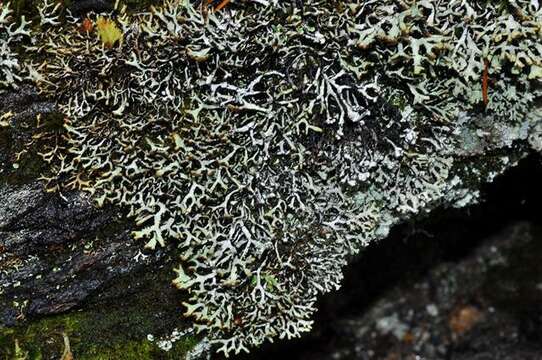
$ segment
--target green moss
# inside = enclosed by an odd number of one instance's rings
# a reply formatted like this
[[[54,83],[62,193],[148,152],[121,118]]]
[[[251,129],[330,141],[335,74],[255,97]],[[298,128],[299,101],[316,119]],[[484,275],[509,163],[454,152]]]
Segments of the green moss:
[[[18,359],[17,354],[27,353],[27,359],[52,359],[61,357],[64,347],[62,334],[66,333],[70,341],[71,350],[77,360],[98,360],[121,359],[125,360],[166,359],[182,359],[188,350],[197,344],[198,340],[192,336],[187,336],[177,341],[169,352],[164,352],[158,348],[156,344],[150,342],[144,337],[138,337],[128,333],[126,327],[121,324],[122,320],[116,317],[120,314],[114,310],[111,314],[92,312],[78,312],[70,314],[44,318],[28,325],[14,328],[0,328],[0,359],[5,360]],[[145,322],[131,325],[144,329]],[[16,351],[16,342],[20,348]]]
[[[59,358],[62,353],[63,345],[62,332],[70,333],[72,325],[68,318],[61,320],[57,317],[50,319],[44,319],[25,328],[18,328],[0,329],[0,359],[7,359],[5,360],[17,359],[17,352],[24,352],[28,354],[27,359]],[[21,350],[17,351],[16,345],[18,343]]]
[[[171,275],[168,266],[162,271],[144,272],[127,276],[111,284],[107,292],[114,300],[109,302],[101,298],[88,299],[84,311],[75,311],[67,314],[45,317],[11,328],[0,328],[0,360],[13,360],[16,340],[19,344],[21,349],[29,354],[27,359],[59,359],[64,349],[63,332],[69,337],[72,354],[76,360],[135,359],[142,360],[151,359],[178,360],[183,358],[187,351],[197,344],[199,338],[189,335],[178,340],[169,352],[161,351],[156,344],[147,340],[147,335],[152,334],[157,339],[168,336],[176,328],[181,331],[190,325],[177,314],[182,300],[176,290],[164,291],[169,288]],[[133,296],[126,295],[127,286],[135,290]]]
[[[95,347],[92,347],[88,353],[79,358],[84,359],[103,360],[116,359],[124,359],[128,360],[145,359],[151,359],[155,350],[153,344],[149,342],[136,342],[130,341],[120,345],[115,345],[107,349]]]
[[[164,352],[158,349],[156,345],[148,341],[141,342],[131,341],[105,348],[100,348],[94,347],[86,354],[79,357],[79,359],[86,360],[105,360],[118,359],[129,360],[152,359],[163,359],[168,360],[179,359],[183,357],[186,352],[193,348],[197,344],[197,340],[193,337],[187,337],[176,342],[173,347],[169,352]]]

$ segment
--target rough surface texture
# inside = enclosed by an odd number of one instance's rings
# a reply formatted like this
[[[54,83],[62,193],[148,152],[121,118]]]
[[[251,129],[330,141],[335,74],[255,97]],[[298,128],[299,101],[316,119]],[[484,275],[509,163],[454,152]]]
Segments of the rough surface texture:
[[[541,228],[529,223],[516,223],[485,241],[483,246],[457,264],[445,263],[433,268],[425,278],[406,287],[400,285],[388,292],[362,316],[338,322],[334,326],[347,340],[342,346],[337,344],[332,353],[320,359],[334,359],[414,359],[418,356],[429,359],[452,359],[456,360],[477,359],[539,359],[542,355],[540,332],[542,292],[539,288],[542,281],[541,268],[537,264],[541,254]]]
[[[44,101],[28,86],[18,91],[0,95],[0,113],[13,112],[17,114],[12,127],[0,129],[0,265],[0,358],[13,359],[15,342],[32,358],[58,359],[63,350],[62,333],[66,333],[70,340],[72,351],[78,359],[180,359],[197,341],[188,330],[190,326],[177,315],[180,302],[178,291],[170,286],[173,249],[143,254],[141,246],[129,236],[131,224],[122,213],[111,208],[96,209],[82,194],[71,192],[61,194],[44,192],[43,184],[37,180],[45,165],[32,150],[17,156],[30,136],[27,124],[32,123],[38,113],[51,114],[55,106]],[[175,329],[183,333],[167,354],[161,350],[159,341],[163,340],[165,345]],[[149,333],[156,339],[155,344],[148,340]],[[13,168],[14,161],[22,165],[17,168]]]
[[[385,237],[393,224],[430,211],[439,205],[464,206],[477,201],[479,185],[512,166],[531,149],[541,151],[541,10],[537,1],[494,2],[454,1],[361,1],[348,4],[312,0],[298,5],[262,0],[233,5],[215,13],[196,1],[166,1],[162,6],[129,16],[119,4],[113,13],[79,17],[86,9],[71,13],[55,2],[38,1],[32,21],[16,16],[5,3],[0,13],[1,91],[5,99],[31,93],[35,85],[44,101],[33,119],[20,114],[33,109],[8,108],[0,115],[4,131],[22,134],[21,145],[4,164],[10,173],[31,168],[23,159],[43,158],[40,170],[46,188],[64,198],[67,210],[53,202],[43,220],[68,218],[56,232],[37,226],[34,232],[13,222],[11,209],[5,217],[6,244],[26,256],[22,261],[44,264],[31,256],[36,244],[89,240],[77,234],[78,230],[87,236],[111,219],[84,203],[87,196],[98,205],[123,209],[135,224],[108,238],[102,249],[88,256],[82,248],[62,275],[72,276],[89,266],[112,268],[118,260],[117,272],[131,271],[139,265],[126,263],[135,252],[131,238],[145,240],[147,249],[179,247],[182,254],[175,284],[188,293],[184,315],[194,317],[196,330],[205,332],[220,352],[237,353],[275,337],[290,338],[310,329],[317,296],[340,287],[343,266],[371,241]],[[82,278],[66,286],[65,294],[39,296],[27,310],[36,314],[69,309],[111,279],[107,277]],[[20,203],[44,196],[35,186],[25,186],[2,193],[8,202]],[[9,290],[19,285],[16,270],[10,269],[5,281]],[[77,216],[93,219],[80,228]],[[33,217],[31,205],[27,210],[31,225]]]
[[[447,359],[460,360],[504,359],[509,360],[531,360],[540,359],[542,355],[540,332],[542,325],[541,291],[542,269],[538,263],[542,252],[540,222],[517,222],[511,224],[491,237],[483,240],[481,245],[469,254],[458,261],[438,262],[422,275],[400,282],[372,299],[372,304],[355,302],[354,298],[341,301],[350,302],[346,314],[341,314],[336,307],[336,317],[328,320],[317,332],[311,335],[312,339],[282,352],[257,353],[254,358],[265,360],[287,355],[299,360],[312,359],[384,359],[389,360],[425,358],[435,360]],[[427,251],[431,245],[420,245]],[[437,240],[425,238],[425,242]]]
[[[539,186],[542,176],[539,157],[525,162],[484,190],[485,203],[461,210],[438,211],[428,218],[395,228],[387,239],[366,250],[362,259],[352,264],[346,273],[344,286],[337,294],[330,294],[320,301],[314,331],[302,339],[265,347],[246,359],[268,360],[286,357],[299,360],[350,359],[381,359],[392,360],[421,358],[434,360],[449,359],[457,360],[496,359],[516,360],[541,358],[542,311],[541,298],[542,268],[539,263],[542,252],[542,224],[539,215],[542,192]]]

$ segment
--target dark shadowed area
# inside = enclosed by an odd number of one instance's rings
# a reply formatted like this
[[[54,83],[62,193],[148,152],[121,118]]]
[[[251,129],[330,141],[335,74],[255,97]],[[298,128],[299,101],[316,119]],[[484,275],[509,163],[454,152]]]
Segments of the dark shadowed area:
[[[411,359],[493,359],[522,360],[542,358],[542,221],[540,214],[542,170],[540,157],[531,156],[483,189],[484,203],[467,209],[443,209],[426,218],[397,227],[387,239],[369,247],[347,271],[343,287],[340,291],[327,295],[321,300],[313,332],[301,339],[266,345],[259,351],[238,359],[384,359],[388,360]]]

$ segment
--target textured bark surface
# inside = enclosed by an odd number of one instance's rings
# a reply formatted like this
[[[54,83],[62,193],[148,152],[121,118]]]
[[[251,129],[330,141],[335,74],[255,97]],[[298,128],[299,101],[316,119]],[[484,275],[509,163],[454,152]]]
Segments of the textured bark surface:
[[[143,255],[140,251],[143,245],[130,238],[131,223],[118,211],[110,208],[95,209],[81,193],[45,193],[37,177],[44,168],[34,153],[22,154],[20,168],[13,168],[14,158],[31,136],[23,125],[39,114],[54,114],[54,106],[41,100],[31,88],[23,88],[19,92],[0,97],[0,113],[10,111],[19,114],[14,123],[19,125],[1,133],[0,232],[0,324],[0,353],[7,358],[13,355],[13,342],[16,338],[23,346],[47,358],[56,358],[62,351],[62,338],[58,333],[67,332],[72,338],[72,346],[81,358],[131,358],[126,343],[138,358],[174,358],[196,343],[192,337],[178,345],[177,352],[164,353],[146,340],[148,334],[167,335],[174,329],[183,329],[189,326],[180,319],[181,294],[169,286],[174,248],[159,250]],[[519,223],[488,240],[480,249],[457,264],[439,265],[415,285],[409,282],[373,298],[375,305],[327,321],[332,330],[316,331],[307,340],[325,344],[319,335],[339,334],[342,340],[332,340],[316,353],[301,351],[298,358],[348,358],[370,354],[391,359],[423,354],[435,359],[451,353],[458,359],[471,359],[477,352],[493,358],[534,359],[542,353],[526,336],[534,336],[540,311],[536,306],[538,273],[533,270],[527,287],[517,279],[525,278],[517,264],[517,256],[537,255],[537,226],[526,223]],[[463,311],[473,318],[456,320],[456,330],[473,325],[465,335],[456,336],[450,326],[451,318]],[[406,252],[389,258],[377,256],[375,262],[415,262]],[[368,286],[347,279],[346,288],[364,292]],[[331,300],[334,304],[349,303],[349,296],[340,293]],[[518,300],[527,305],[520,308],[521,312],[508,315]],[[500,274],[512,274],[505,283],[495,278]],[[494,265],[480,268],[479,263],[494,261]],[[429,338],[422,333],[429,328],[434,329]],[[506,309],[494,315],[489,309],[500,309]],[[324,304],[322,312],[334,313]],[[506,259],[516,253],[516,262]],[[529,270],[533,262],[523,261]],[[303,349],[314,348],[302,342]],[[263,358],[260,353],[248,358]],[[448,284],[466,284],[451,288]],[[434,316],[434,304],[440,316]],[[494,331],[505,329],[504,335]]]
[[[190,325],[180,319],[182,294],[170,286],[173,265],[179,255],[173,246],[142,254],[142,244],[131,239],[132,224],[120,210],[111,208],[96,209],[84,194],[76,193],[45,193],[39,179],[40,173],[46,169],[35,149],[28,146],[32,139],[32,125],[39,114],[47,126],[55,127],[62,116],[56,112],[54,104],[43,100],[32,87],[24,87],[16,91],[0,96],[0,115],[9,112],[14,114],[9,127],[0,127],[0,357],[11,358],[14,354],[14,344],[18,343],[26,350],[46,358],[58,358],[63,346],[61,333],[67,333],[72,339],[72,347],[78,359],[178,358],[197,342],[189,335],[170,353],[161,352],[148,340],[148,335],[167,336],[175,329],[187,329]],[[333,325],[344,340],[333,345],[321,358],[361,358],[367,354],[390,359],[400,358],[424,351],[424,356],[437,359],[442,353],[438,346],[471,346],[454,340],[442,316],[438,324],[427,307],[436,301],[433,295],[424,292],[424,284],[444,283],[452,278],[459,283],[466,282],[475,273],[481,278],[487,273],[477,273],[479,260],[492,254],[492,246],[508,252],[522,235],[532,243],[536,240],[528,225],[520,224],[502,241],[492,241],[478,253],[465,260],[458,268],[442,267],[435,270],[418,286],[396,289],[362,314],[339,320]],[[476,142],[451,155],[461,160],[465,173],[499,173],[529,152],[525,139],[509,144],[506,132],[495,132],[486,143]],[[442,295],[437,305],[441,314],[460,314],[464,309],[491,320],[487,309],[470,298],[484,289],[481,282],[464,289]],[[527,353],[517,352],[514,346],[517,342],[502,343],[496,333],[490,331],[478,336],[488,356],[499,357],[485,349],[493,344],[504,345],[496,351],[512,358],[528,358]],[[421,316],[412,320],[441,330],[434,343],[427,342],[418,328],[405,326],[405,318],[414,307]],[[75,14],[110,9],[110,3],[100,0],[74,1],[71,7]],[[474,175],[468,189],[478,189],[480,179]],[[540,356],[538,348],[528,348],[528,355]],[[486,325],[496,328],[504,324],[496,320]],[[506,338],[513,340],[514,322],[511,326]],[[492,131],[493,123],[479,125]],[[409,334],[407,344],[403,345],[404,337]],[[506,157],[506,163],[500,164],[501,158]],[[454,276],[442,276],[448,272]]]
[[[12,339],[23,336],[28,326],[49,326],[49,316],[63,314],[52,318],[60,325],[52,332],[54,347],[43,350],[44,344],[40,344],[40,354],[54,357],[61,353],[61,339],[55,331],[67,331],[65,317],[76,316],[78,325],[71,329],[89,341],[88,335],[94,335],[96,344],[81,344],[88,354],[88,345],[99,345],[119,336],[119,342],[135,339],[146,341],[147,334],[166,335],[176,328],[182,329],[188,326],[181,319],[179,309],[182,298],[178,291],[171,287],[172,270],[171,257],[176,253],[172,248],[141,254],[142,244],[133,240],[130,235],[130,223],[122,213],[110,208],[97,209],[80,193],[46,193],[38,178],[44,167],[36,153],[24,152],[16,162],[17,153],[24,149],[31,136],[25,124],[34,120],[38,113],[44,116],[55,114],[53,105],[42,101],[32,88],[24,88],[0,97],[0,113],[12,112],[18,115],[12,120],[16,126],[0,130],[0,337],[0,354],[9,355],[13,347]],[[193,344],[190,338],[181,348],[180,352],[185,351],[185,345]]]

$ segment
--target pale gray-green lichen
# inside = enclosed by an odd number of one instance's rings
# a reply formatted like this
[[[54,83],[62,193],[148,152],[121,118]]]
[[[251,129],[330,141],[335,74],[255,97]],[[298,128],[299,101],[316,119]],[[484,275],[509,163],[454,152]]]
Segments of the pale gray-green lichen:
[[[24,16],[20,18],[19,24],[16,24],[11,21],[13,12],[7,5],[0,8],[0,93],[4,92],[6,88],[16,88],[17,83],[21,81],[24,75],[24,70],[19,61],[17,54],[16,49],[21,43],[23,39],[30,37],[28,26],[29,24]]]
[[[469,185],[469,178],[485,181],[515,162],[506,159],[486,173],[466,174],[456,155],[470,156],[527,139],[534,149],[540,150],[540,113],[542,50],[542,14],[538,1],[517,0],[504,2],[452,0],[398,1],[305,1],[301,8],[293,2],[258,0],[230,4],[219,12],[203,11],[198,1],[167,0],[163,6],[129,16],[118,4],[112,17],[124,34],[121,42],[107,49],[93,31],[82,31],[82,21],[47,0],[38,4],[39,19],[22,26],[19,34],[0,35],[8,62],[2,62],[2,88],[26,80],[38,86],[44,95],[54,100],[66,117],[64,137],[41,152],[53,171],[45,180],[49,189],[77,189],[90,192],[98,205],[110,203],[127,208],[138,225],[133,238],[145,240],[148,249],[175,241],[183,253],[174,284],[191,294],[184,315],[194,317],[196,330],[205,331],[216,349],[228,355],[257,346],[267,339],[295,337],[310,329],[317,295],[339,288],[346,262],[370,242],[386,235],[390,226],[405,218],[443,204],[467,205],[477,200],[478,191]],[[2,29],[16,28],[4,3]],[[25,65],[12,45],[24,38]],[[488,86],[486,104],[483,86],[484,80]]]

